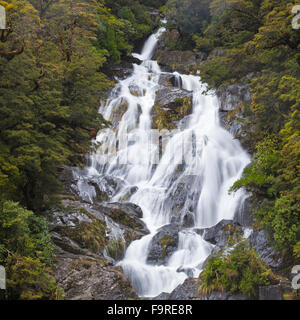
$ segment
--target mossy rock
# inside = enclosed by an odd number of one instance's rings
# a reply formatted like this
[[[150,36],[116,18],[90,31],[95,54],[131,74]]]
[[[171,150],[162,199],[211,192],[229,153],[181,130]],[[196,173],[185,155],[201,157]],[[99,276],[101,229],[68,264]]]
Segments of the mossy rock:
[[[84,222],[80,223],[74,227],[69,226],[62,229],[60,233],[65,236],[77,243],[80,247],[85,248],[96,254],[102,254],[104,249],[108,242],[108,240],[105,235],[106,233],[106,223],[103,221],[97,219],[85,210],[82,207],[82,209],[92,222]]]
[[[177,249],[179,241],[179,226],[170,224],[163,227],[159,229],[157,234],[152,239],[149,247],[149,251],[147,259],[147,263],[152,264],[158,265],[167,264],[168,260]]]
[[[141,222],[136,219],[132,217],[127,213],[121,209],[112,209],[107,215],[116,222],[122,224],[131,228],[134,230],[141,230],[145,227],[144,226]]]
[[[166,256],[166,252],[169,246],[173,247],[177,245],[176,239],[173,237],[169,235],[165,235],[158,241],[161,243],[162,247],[162,258],[164,259]]]
[[[117,123],[122,119],[123,115],[127,112],[129,105],[128,101],[124,98],[120,98],[119,101],[119,105],[113,109],[111,117],[111,121],[113,124]]]
[[[118,238],[114,240],[110,242],[109,242],[106,248],[107,255],[116,261],[119,261],[123,259],[125,254],[125,249],[126,249],[124,241],[120,238]]]
[[[177,127],[176,123],[192,112],[192,97],[185,97],[183,98],[177,98],[172,101],[168,104],[164,105],[159,101],[155,103],[152,113],[153,115],[153,123],[152,128],[160,130],[165,129],[171,130]]]

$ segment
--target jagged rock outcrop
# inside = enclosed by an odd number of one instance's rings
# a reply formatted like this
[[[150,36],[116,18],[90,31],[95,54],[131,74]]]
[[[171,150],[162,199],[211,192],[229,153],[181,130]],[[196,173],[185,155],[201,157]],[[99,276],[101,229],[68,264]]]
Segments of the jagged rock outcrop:
[[[141,209],[134,204],[126,203],[119,203],[98,205],[95,206],[75,200],[66,199],[62,201],[63,207],[58,209],[53,212],[53,219],[49,223],[52,239],[55,246],[55,252],[57,260],[57,266],[55,272],[57,282],[63,287],[67,299],[118,299],[137,298],[137,294],[131,285],[129,281],[124,275],[122,269],[114,266],[113,262],[123,259],[126,247],[133,241],[149,233],[142,221],[139,220],[141,215]]]
[[[139,299],[129,280],[124,275],[121,268],[113,266],[106,260],[93,255],[71,253],[56,245],[55,247],[55,251],[57,259],[57,264],[55,274],[58,284],[64,289],[65,299],[70,300],[125,300],[129,298],[134,299]]]
[[[66,299],[111,299],[115,300],[132,298],[137,299],[137,294],[124,274],[121,268],[113,266],[115,262],[123,259],[125,251],[132,241],[139,239],[149,233],[148,229],[141,219],[143,215],[141,208],[130,202],[118,202],[110,203],[102,201],[109,198],[118,190],[123,181],[106,177],[84,175],[83,169],[64,167],[61,173],[61,180],[65,188],[61,205],[53,209],[49,226],[57,260],[55,272],[57,281],[65,291]]]

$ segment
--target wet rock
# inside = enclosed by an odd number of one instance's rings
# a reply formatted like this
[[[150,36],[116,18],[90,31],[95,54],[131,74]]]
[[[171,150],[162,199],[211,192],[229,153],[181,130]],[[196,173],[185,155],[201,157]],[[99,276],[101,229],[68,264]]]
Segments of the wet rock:
[[[221,123],[222,123],[224,127],[234,135],[238,134],[240,130],[241,126],[238,117],[242,110],[241,105],[251,99],[251,95],[249,85],[241,83],[229,85],[228,86],[219,88],[217,91],[217,95],[219,99],[219,106]]]
[[[94,205],[68,199],[62,201],[63,208],[53,211],[53,219],[49,223],[49,228],[55,235],[54,242],[64,247],[66,251],[73,252],[84,252],[84,250],[88,250],[99,256],[106,256],[115,262],[122,259],[126,249],[132,241],[136,240],[149,233],[145,225],[140,219],[143,214],[140,208],[134,204],[130,203],[110,203]]]
[[[192,112],[192,99],[193,95],[192,92],[173,87],[161,87],[157,92],[154,108],[152,110],[153,123],[152,125],[153,129],[169,129],[169,130],[177,128],[177,123]]]
[[[253,221],[253,215],[252,217],[253,208],[252,201],[254,201],[250,198],[247,198],[241,205],[239,209],[236,212],[234,217],[233,222],[240,225],[245,228],[249,228],[252,227]]]
[[[62,168],[62,171],[60,175],[60,180],[62,181],[66,194],[64,195],[72,195],[76,198],[89,203],[108,201],[124,187],[125,183],[124,181],[115,177],[110,176],[106,175],[96,175],[90,176],[86,169],[75,168],[76,167],[67,167]]]
[[[170,109],[172,106],[172,102],[175,105],[176,100],[185,98],[192,99],[193,95],[193,93],[189,91],[183,89],[177,88],[161,87],[160,89],[156,91],[156,97],[155,102],[156,104],[160,104],[162,106],[168,106]]]
[[[217,90],[217,94],[219,98],[220,104],[220,110],[225,111],[229,111],[233,110],[242,102],[249,101],[251,98],[250,89],[248,85],[237,84],[233,84],[225,87],[220,88]]]
[[[233,223],[232,220],[222,220],[216,225],[210,228],[203,229],[203,239],[215,245],[218,245],[218,247],[222,248],[226,246],[228,240],[236,235],[241,233],[242,229],[239,225]]]
[[[175,271],[179,272],[183,272],[190,278],[192,278],[194,274],[194,269],[192,268],[188,268],[180,267]]]
[[[171,294],[167,293],[164,292],[162,293],[156,297],[152,298],[152,300],[168,300],[168,299],[170,295]]]
[[[129,104],[126,98],[122,97],[119,97],[114,103],[114,107],[111,115],[110,120],[114,128],[115,127],[116,127],[122,118],[125,113],[127,112],[129,105]],[[135,94],[138,95],[138,93]]]
[[[247,297],[241,294],[232,294],[229,292],[212,292],[211,294],[202,296],[200,300],[248,300]]]
[[[149,233],[149,231],[146,226],[144,222],[140,220],[143,216],[142,211],[140,207],[132,203],[123,202],[118,202],[114,203],[108,203],[104,204],[104,203],[97,205],[96,207],[100,212],[109,217],[119,224],[121,224],[139,232],[145,235]]]
[[[190,228],[194,226],[195,224],[195,217],[193,213],[189,212],[187,212],[183,217],[183,221],[182,226],[186,228]]]
[[[171,223],[178,223],[186,227],[190,227],[194,226],[195,220],[195,215],[197,200],[199,197],[201,190],[201,177],[194,175],[185,175],[180,177],[177,182],[173,187],[169,189],[166,199],[165,204],[164,204],[166,208],[170,208],[171,216]]]
[[[199,285],[199,281],[197,279],[189,278],[187,279],[186,279],[184,283],[173,290],[167,299],[168,300],[199,300],[200,296],[198,292]]]
[[[113,80],[120,79],[118,80],[123,80],[130,76],[132,74],[133,70],[133,63],[140,64],[140,60],[133,58],[135,57],[128,56],[126,61],[124,61],[120,64],[110,64],[105,66],[102,70],[107,76],[109,79]]]
[[[180,76],[175,75],[171,73],[162,73],[160,76],[158,83],[161,85],[166,87],[171,86],[179,88],[183,87],[182,86],[182,80]]]
[[[282,265],[283,261],[283,260],[279,252],[273,249],[268,237],[268,233],[264,230],[259,230],[261,231],[254,232],[251,234],[250,239],[250,245],[252,249],[253,247],[258,254],[260,258],[272,268],[276,269],[280,267]]]
[[[168,260],[171,256],[176,250],[178,246],[179,237],[178,233],[180,228],[176,225],[170,224],[163,227],[159,229],[157,234],[153,238],[149,246],[149,251],[147,259],[147,263],[152,264],[159,265],[166,264]]]

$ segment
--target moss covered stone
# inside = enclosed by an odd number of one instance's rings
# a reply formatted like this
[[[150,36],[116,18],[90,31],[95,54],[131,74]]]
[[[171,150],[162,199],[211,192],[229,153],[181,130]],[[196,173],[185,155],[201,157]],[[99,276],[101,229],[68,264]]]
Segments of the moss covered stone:
[[[102,253],[104,249],[108,242],[108,240],[105,235],[106,233],[106,223],[96,218],[84,209],[80,210],[84,210],[84,214],[92,221],[90,222],[82,222],[78,224],[73,227],[72,226],[68,226],[62,229],[61,233],[77,243],[80,246],[87,249],[96,254]]]
[[[153,129],[159,129],[157,130],[167,129],[171,130],[172,129],[176,129],[176,122],[182,119],[186,116],[190,114],[192,110],[192,97],[184,97],[182,98],[177,98],[173,101],[171,101],[167,104],[163,105],[161,101],[157,101],[155,104],[152,112],[153,116],[153,126],[152,124]]]
[[[159,241],[159,242],[162,246],[162,250],[161,251],[163,260],[166,256],[166,253],[167,249],[169,246],[173,247],[177,245],[177,242],[175,238],[169,235],[164,235]]]

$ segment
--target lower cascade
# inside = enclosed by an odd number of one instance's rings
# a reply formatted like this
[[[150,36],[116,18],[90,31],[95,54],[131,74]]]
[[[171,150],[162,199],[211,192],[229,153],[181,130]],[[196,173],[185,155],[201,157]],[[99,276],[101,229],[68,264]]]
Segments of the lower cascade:
[[[165,28],[161,28],[147,40],[141,54],[133,54],[142,64],[134,64],[134,71],[128,78],[119,81],[111,92],[108,100],[100,106],[100,111],[105,119],[112,122],[113,130],[101,130],[96,138],[99,148],[91,157],[91,163],[88,169],[89,176],[100,176],[107,175],[123,181],[122,186],[112,198],[111,202],[126,200],[139,206],[143,212],[143,221],[151,233],[131,243],[127,249],[123,260],[118,262],[132,283],[140,297],[155,297],[163,292],[170,293],[189,277],[199,277],[203,263],[210,254],[214,246],[203,239],[200,229],[214,226],[223,219],[232,219],[246,197],[244,192],[229,193],[230,188],[236,180],[240,178],[244,168],[250,163],[250,158],[233,136],[220,125],[218,99],[214,93],[204,93],[206,89],[199,76],[162,72],[157,62],[151,59],[160,36],[165,32]],[[176,130],[163,130],[157,134],[157,130],[153,130],[153,109],[162,76],[173,76],[175,86],[191,95],[191,112],[178,121]],[[161,258],[155,260],[155,244],[159,244]],[[82,185],[78,187],[92,199],[94,195]],[[181,192],[182,186],[190,185],[188,192]],[[167,250],[171,242],[175,248],[172,252]],[[180,192],[180,205],[175,199]]]

